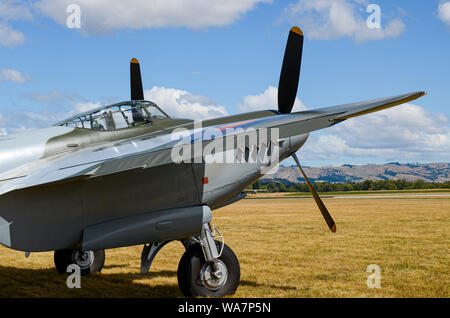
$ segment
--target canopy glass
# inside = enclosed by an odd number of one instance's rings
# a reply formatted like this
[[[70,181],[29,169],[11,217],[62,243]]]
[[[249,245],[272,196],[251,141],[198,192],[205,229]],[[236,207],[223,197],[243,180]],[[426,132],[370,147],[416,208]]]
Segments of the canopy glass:
[[[152,123],[159,120],[171,118],[165,113],[154,103],[147,101],[128,101],[124,102],[102,107],[86,112],[77,115],[56,124],[56,126],[63,126],[96,130],[114,130],[132,127],[140,125]]]

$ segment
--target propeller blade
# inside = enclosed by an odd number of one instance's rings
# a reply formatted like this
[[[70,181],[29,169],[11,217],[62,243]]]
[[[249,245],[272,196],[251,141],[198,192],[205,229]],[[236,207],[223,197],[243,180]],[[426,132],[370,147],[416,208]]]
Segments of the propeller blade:
[[[291,112],[294,104],[297,93],[300,73],[303,47],[303,33],[300,28],[295,26],[290,29],[282,66],[278,88],[278,108],[281,113],[285,114]]]
[[[295,152],[290,155],[293,157],[297,164],[308,186],[308,187],[312,194],[314,199],[320,210],[328,226],[333,233],[337,232],[336,231],[336,225],[333,219],[329,213],[327,209],[317,193],[304,172],[296,155]]]
[[[139,61],[135,58],[133,58],[130,63],[130,78],[131,96],[131,100],[144,100],[143,88],[142,83],[140,68]]]

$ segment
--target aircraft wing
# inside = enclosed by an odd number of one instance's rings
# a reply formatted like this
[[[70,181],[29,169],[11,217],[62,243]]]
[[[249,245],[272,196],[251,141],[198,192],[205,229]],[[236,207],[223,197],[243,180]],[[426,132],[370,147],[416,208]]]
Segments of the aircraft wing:
[[[298,112],[267,117],[251,120],[243,121],[241,124],[235,123],[223,127],[238,127],[247,128],[252,127],[256,129],[261,128],[278,128],[280,138],[308,133],[317,130],[332,126],[347,119],[378,111],[406,103],[426,95],[426,92],[411,92],[413,93],[404,94],[391,97],[375,99],[366,101],[346,104]]]
[[[116,142],[112,142],[87,148],[52,158],[43,158],[28,168],[21,167],[6,180],[0,181],[0,195],[15,190],[75,178],[91,178],[133,169],[143,169],[171,163],[171,150],[176,145],[196,142],[200,140],[202,133],[191,127],[182,138],[174,139],[170,129],[165,133],[157,132],[154,136],[150,134]],[[229,133],[234,134],[236,130],[230,131],[226,128],[278,128],[280,138],[308,133],[312,131],[328,127],[347,119],[377,111],[405,103],[423,96],[425,92],[415,92],[387,98],[376,99],[367,101],[287,114],[276,114],[272,116],[216,125],[200,129],[202,131],[212,128],[223,132],[224,136]],[[208,140],[203,133],[203,141]]]
[[[298,116],[294,123],[287,123],[283,125],[280,125],[281,131],[283,126],[288,130],[284,133],[280,133],[280,137],[284,137],[286,133],[292,133],[292,129],[299,133],[306,133],[328,127],[334,125],[347,119],[382,110],[409,102],[426,95],[426,92],[419,91],[421,92],[415,92],[384,98],[375,99],[361,102],[352,103],[329,107],[322,108],[311,110],[292,113],[293,116]]]
[[[375,99],[362,102],[353,103],[330,107],[323,108],[311,111],[298,112],[294,114],[316,113],[324,115],[335,115],[334,120],[342,120],[378,111],[402,104],[419,98],[427,94],[425,92],[421,91],[384,98]]]

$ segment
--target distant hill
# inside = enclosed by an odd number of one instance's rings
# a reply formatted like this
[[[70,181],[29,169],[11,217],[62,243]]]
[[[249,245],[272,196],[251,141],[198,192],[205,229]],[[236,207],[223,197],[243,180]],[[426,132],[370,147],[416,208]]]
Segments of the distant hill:
[[[446,182],[450,181],[450,163],[412,164],[402,164],[394,162],[381,165],[370,164],[368,165],[345,165],[337,167],[310,167],[304,166],[303,168],[309,179],[315,182],[331,182],[335,183],[354,182],[359,182],[367,180],[396,180],[403,179],[410,181],[422,180],[425,182]],[[261,180],[287,182],[293,183],[304,182],[297,166],[289,166],[291,167],[280,166],[277,173],[266,175]]]

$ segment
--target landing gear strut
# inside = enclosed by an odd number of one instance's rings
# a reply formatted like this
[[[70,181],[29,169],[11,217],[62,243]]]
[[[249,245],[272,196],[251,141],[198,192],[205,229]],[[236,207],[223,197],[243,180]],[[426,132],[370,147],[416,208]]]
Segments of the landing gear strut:
[[[204,223],[200,237],[191,238],[195,243],[188,247],[181,259],[178,266],[178,274],[177,272],[179,286],[183,294],[188,297],[202,296],[219,297],[232,294],[236,291],[240,280],[240,267],[237,258],[231,249],[223,242],[215,241],[215,228],[211,231],[212,227],[208,224]]]
[[[105,250],[89,251],[83,251],[79,249],[66,249],[62,250],[55,251],[54,256],[54,260],[55,266],[57,270],[60,274],[66,273],[68,265],[75,264],[80,267],[81,275],[86,275],[101,271],[104,265],[105,259]]]

